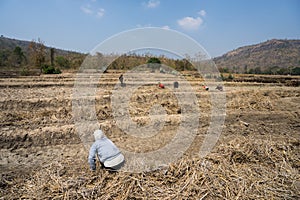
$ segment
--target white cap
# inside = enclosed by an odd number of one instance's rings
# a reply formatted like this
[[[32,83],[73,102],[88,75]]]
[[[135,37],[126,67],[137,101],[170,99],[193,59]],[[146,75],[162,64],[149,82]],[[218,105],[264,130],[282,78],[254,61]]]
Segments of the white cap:
[[[98,140],[102,138],[103,136],[104,138],[104,135],[102,131],[102,130],[99,129],[99,130],[94,131],[94,136],[95,140]]]

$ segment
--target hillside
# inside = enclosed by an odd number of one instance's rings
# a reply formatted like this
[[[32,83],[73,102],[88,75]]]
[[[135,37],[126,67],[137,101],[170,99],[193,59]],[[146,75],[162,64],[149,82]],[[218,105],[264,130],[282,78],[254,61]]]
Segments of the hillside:
[[[273,39],[262,43],[238,48],[227,53],[219,57],[214,58],[215,63],[220,70],[220,72],[239,73],[262,74],[289,74],[300,75],[300,40],[279,40]],[[33,65],[29,49],[30,41],[25,41],[7,38],[1,35],[0,40],[0,69],[6,71],[19,72],[25,68],[32,68]],[[54,64],[62,70],[69,69],[78,69],[85,58],[86,54],[54,48]],[[149,58],[150,59],[149,55],[142,56],[136,55],[122,55],[109,66],[109,69],[119,69],[126,70],[138,65],[145,64]],[[159,57],[161,63],[171,67],[178,71],[194,69],[190,63],[185,59],[179,60],[170,59],[165,57]],[[16,56],[14,55],[14,51],[17,46],[21,48],[26,58],[22,61],[16,61]],[[50,64],[50,50],[52,47],[46,47],[45,64]],[[59,65],[55,59],[60,56],[60,57],[64,57],[64,65]]]
[[[34,63],[33,62],[30,53],[29,46],[31,42],[7,38],[1,35],[0,40],[0,70],[5,71],[5,76],[18,75],[22,69],[26,68],[33,68]],[[81,65],[87,54],[53,48],[55,53],[54,58],[54,64],[62,70],[69,69],[77,70]],[[130,69],[135,66],[146,64],[151,57],[150,55],[144,55],[144,56],[132,54],[126,55],[120,55],[107,69],[119,69],[126,70]],[[185,59],[179,60],[170,59],[165,57],[159,57],[160,63],[170,66],[179,71],[186,70],[190,70],[194,67]],[[15,54],[14,56],[14,51],[16,47],[20,47],[26,58],[22,60],[25,61],[17,63]],[[68,64],[67,66],[61,66],[57,64],[55,58],[59,56],[64,57]],[[50,64],[50,50],[52,47],[45,46],[46,51],[45,60],[43,64]],[[101,58],[102,54],[98,53],[95,58],[98,59],[97,56]]]
[[[20,48],[26,53],[28,53],[28,48],[31,41],[20,40],[16,39],[9,38],[2,36],[0,38],[0,49],[3,50],[13,51],[16,46],[22,47]],[[59,49],[58,48],[54,48],[56,54],[62,56],[64,56],[72,53],[79,54],[81,54],[80,53],[72,51]],[[46,46],[46,50],[48,50],[53,47],[50,47]]]
[[[35,56],[38,56],[32,52],[29,47],[32,41],[26,41],[8,38],[7,38],[2,35],[0,38],[0,76],[4,77],[8,77],[22,75],[39,75],[41,72],[41,67],[37,67]],[[78,69],[87,54],[55,48],[44,45],[44,52],[40,56],[42,63],[39,64],[43,66],[43,73],[57,73],[61,70]]]
[[[214,58],[216,65],[221,69],[228,69],[229,71],[242,73],[249,72],[249,70],[264,71],[271,71],[283,69],[287,69],[290,67],[300,67],[300,40],[281,40],[273,39],[265,42],[253,45],[241,47],[225,54],[219,57]]]

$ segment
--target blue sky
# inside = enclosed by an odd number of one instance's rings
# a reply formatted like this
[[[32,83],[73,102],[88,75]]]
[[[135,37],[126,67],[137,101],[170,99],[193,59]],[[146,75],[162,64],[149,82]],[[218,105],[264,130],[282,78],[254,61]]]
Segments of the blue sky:
[[[161,27],[175,30],[183,33],[191,37],[204,47],[211,56],[218,56],[241,46],[253,44],[265,41],[269,39],[300,39],[300,0],[0,0],[0,34],[7,37],[25,40],[30,40],[40,38],[47,45],[59,48],[84,52],[88,52],[101,42],[111,36],[130,29],[145,27]]]

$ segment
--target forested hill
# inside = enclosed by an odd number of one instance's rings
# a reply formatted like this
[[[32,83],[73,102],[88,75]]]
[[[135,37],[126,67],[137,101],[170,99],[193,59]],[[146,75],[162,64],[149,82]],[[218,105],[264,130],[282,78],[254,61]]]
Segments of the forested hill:
[[[47,68],[46,64],[63,69],[78,69],[87,54],[71,51],[45,46],[41,40],[35,41],[27,41],[8,38],[1,35],[0,40],[0,68],[2,75],[4,70],[5,74],[14,74],[16,71],[17,75],[20,71],[26,72],[37,67],[37,59],[41,59],[39,65],[37,68],[41,68],[43,66]],[[30,49],[30,44],[32,46]]]
[[[262,72],[274,74],[287,73],[292,69],[300,66],[300,40],[281,40],[273,39],[265,42],[253,45],[241,47],[225,54],[219,57],[214,58],[214,60],[219,69],[224,71],[244,73],[246,72],[255,73],[262,73]]]
[[[221,73],[224,72],[234,73],[269,74],[285,74],[300,75],[300,40],[281,40],[273,39],[262,43],[238,48],[219,57],[214,58],[214,60]],[[41,62],[37,64],[38,52],[33,53],[29,46],[33,42],[7,38],[1,35],[0,40],[0,70],[5,71],[25,71],[34,68],[43,69],[51,66],[62,70],[69,69],[78,69],[85,58],[87,54],[53,48],[44,46],[44,49]],[[120,55],[120,57],[111,64],[109,69],[129,69],[135,66],[147,63],[150,58],[149,56],[131,55]],[[186,59],[176,60],[165,57],[159,57],[160,62],[173,68],[178,71],[195,69]],[[41,41],[34,41],[38,43],[43,44]]]

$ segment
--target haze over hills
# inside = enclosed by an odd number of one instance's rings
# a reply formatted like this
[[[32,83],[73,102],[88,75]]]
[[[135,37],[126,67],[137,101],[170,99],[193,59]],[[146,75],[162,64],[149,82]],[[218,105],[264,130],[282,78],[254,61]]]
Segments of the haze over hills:
[[[252,69],[255,69],[263,71],[276,68],[278,69],[294,67],[300,67],[300,40],[283,40],[273,39],[262,43],[241,47],[231,51],[219,57],[213,58],[217,66],[222,69],[226,68],[230,71],[243,73],[248,72]]]

